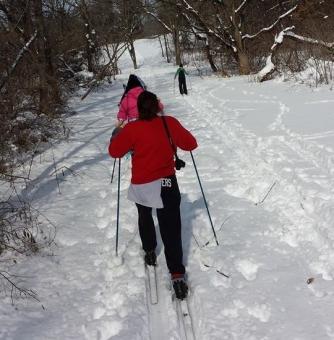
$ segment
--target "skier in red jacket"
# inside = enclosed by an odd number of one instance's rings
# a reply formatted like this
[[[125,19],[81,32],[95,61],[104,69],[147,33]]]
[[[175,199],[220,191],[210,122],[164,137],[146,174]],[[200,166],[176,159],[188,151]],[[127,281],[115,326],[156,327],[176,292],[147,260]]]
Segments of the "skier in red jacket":
[[[190,151],[197,147],[197,141],[190,132],[183,127],[177,119],[169,116],[162,117],[158,116],[160,109],[156,95],[145,90],[138,97],[139,120],[126,124],[112,139],[109,146],[109,155],[114,158],[120,158],[132,150],[132,176],[128,194],[128,199],[135,202],[138,210],[138,219],[139,231],[145,255],[144,259],[147,265],[156,265],[156,258],[155,249],[157,244],[154,223],[152,216],[152,208],[156,208],[160,231],[164,246],[167,265],[170,272],[173,285],[177,298],[184,299],[187,295],[188,289],[185,279],[185,268],[183,264],[183,255],[181,235],[181,228],[180,207],[181,197],[175,173],[174,151],[171,143],[183,150]],[[169,139],[163,119],[165,120],[171,139]]]

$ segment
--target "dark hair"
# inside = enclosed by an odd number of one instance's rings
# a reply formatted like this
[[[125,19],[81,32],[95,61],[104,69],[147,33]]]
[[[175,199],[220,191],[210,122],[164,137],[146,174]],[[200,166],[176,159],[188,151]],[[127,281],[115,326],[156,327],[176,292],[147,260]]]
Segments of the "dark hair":
[[[123,94],[120,101],[121,102],[127,93],[132,89],[136,87],[140,87],[145,88],[145,86],[138,76],[134,75],[135,74],[130,74],[128,81]],[[124,88],[124,85],[123,86]]]
[[[139,115],[139,119],[142,120],[150,120],[156,117],[158,112],[160,111],[158,98],[155,94],[148,91],[143,91],[138,97],[137,104]]]
[[[183,67],[183,64],[181,62],[179,66],[182,67]]]
[[[130,74],[129,77],[126,88],[127,92],[128,91],[133,88],[136,87],[141,86],[139,87],[144,87],[141,81],[138,77],[139,76],[133,75],[135,74]]]

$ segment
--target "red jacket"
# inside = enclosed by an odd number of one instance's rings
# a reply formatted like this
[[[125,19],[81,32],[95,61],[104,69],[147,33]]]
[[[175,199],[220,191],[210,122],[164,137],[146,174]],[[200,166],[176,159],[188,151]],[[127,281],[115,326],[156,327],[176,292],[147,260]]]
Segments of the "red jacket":
[[[132,162],[132,177],[131,182],[134,184],[142,184],[146,183],[175,174],[174,153],[170,143],[161,117],[157,117],[149,121],[145,120],[139,120],[128,123],[112,141],[109,146],[109,153],[112,158],[120,158],[130,151],[133,151]],[[187,151],[191,151],[197,147],[197,142],[191,133],[182,126],[178,120],[172,117],[165,116],[169,131],[175,146]]]

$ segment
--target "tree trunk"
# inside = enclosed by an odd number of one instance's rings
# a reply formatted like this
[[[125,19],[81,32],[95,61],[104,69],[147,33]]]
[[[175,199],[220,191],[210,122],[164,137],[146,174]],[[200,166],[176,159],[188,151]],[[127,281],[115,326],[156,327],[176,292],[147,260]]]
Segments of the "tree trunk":
[[[160,45],[162,58],[164,58],[165,57],[164,52],[163,46],[161,40],[160,36],[158,36],[159,43]]]
[[[168,42],[165,34],[164,37],[165,48],[167,63],[170,63],[169,50]]]
[[[89,38],[91,35],[91,29],[89,24],[87,18],[84,18],[86,22],[85,23],[85,29],[86,35],[85,39],[86,43],[86,49],[87,65],[88,71],[94,73],[95,69],[94,64],[94,51],[93,47]]]
[[[37,40],[36,38],[37,46],[37,55],[39,66],[39,108],[40,112],[46,113],[50,113],[50,107],[52,107],[51,103],[58,103],[61,101],[59,92],[58,85],[55,79],[54,68],[52,58],[52,51],[48,36],[43,14],[42,4],[42,0],[34,0],[34,14],[36,21],[36,26],[38,31]]]
[[[244,51],[238,51],[237,55],[239,67],[239,71],[241,75],[246,75],[250,74],[250,70],[249,59],[247,55]]]
[[[175,59],[176,65],[180,65],[181,63],[181,53],[180,48],[179,33],[178,29],[174,29],[173,34],[173,39],[175,51]]]
[[[240,32],[237,28],[235,31],[235,40],[236,44],[237,52],[234,54],[238,63],[239,67],[239,71],[241,75],[246,75],[250,74],[250,68],[249,59],[244,46]]]
[[[136,54],[134,46],[134,43],[132,39],[129,39],[128,46],[129,53],[133,63],[134,67],[134,69],[138,69],[137,61],[136,58]]]
[[[212,50],[211,52],[210,46],[207,40],[205,47],[206,55],[208,60],[210,64],[210,66],[213,72],[216,73],[218,70],[214,62],[213,57]]]
[[[240,29],[242,29],[243,25],[243,20],[240,24],[237,19],[236,20],[234,1],[232,4],[231,14],[232,13],[231,17],[231,21],[233,25],[234,29],[234,38],[236,46],[237,52],[235,53],[234,54],[238,63],[239,67],[239,73],[242,75],[246,75],[250,74],[250,67],[248,55],[247,55],[243,39],[242,38]]]
[[[89,72],[95,73],[98,71],[95,66],[95,58],[97,51],[95,37],[93,33],[93,27],[92,27],[89,13],[87,5],[85,0],[80,0],[79,9],[80,14],[82,18],[84,26],[84,30],[86,46],[85,46],[87,62],[87,67]]]

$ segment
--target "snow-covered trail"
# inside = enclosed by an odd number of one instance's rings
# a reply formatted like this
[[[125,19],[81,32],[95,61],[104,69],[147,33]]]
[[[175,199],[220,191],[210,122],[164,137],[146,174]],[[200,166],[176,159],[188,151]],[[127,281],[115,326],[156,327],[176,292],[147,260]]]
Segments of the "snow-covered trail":
[[[239,95],[233,100],[227,98],[232,98],[233,82],[228,89],[225,84],[221,84],[222,89],[209,92],[210,99],[204,99],[200,93],[196,98],[202,98],[195,103],[191,103],[195,108],[207,112],[206,118],[210,123],[211,130],[224,144],[218,149],[223,150],[230,150],[231,155],[237,159],[224,166],[224,171],[229,170],[228,176],[222,176],[233,182],[224,184],[224,189],[234,196],[246,198],[256,204],[266,198],[264,208],[270,211],[275,211],[280,218],[282,227],[275,231],[276,235],[294,248],[302,242],[310,242],[317,250],[326,252],[328,248],[333,249],[333,238],[331,234],[332,210],[334,187],[334,178],[333,174],[334,154],[332,147],[314,140],[305,139],[303,135],[290,131],[283,121],[283,116],[293,109],[286,98],[278,98],[274,95],[263,95],[263,89],[257,93],[244,91],[248,98],[246,100]],[[265,113],[273,112],[276,116],[268,126],[271,135],[259,134],[244,127],[249,128],[249,124],[243,124],[241,116],[244,109],[244,102],[247,101],[247,111],[256,110],[261,113],[260,103],[262,97],[266,99],[261,102],[267,106]],[[333,262],[326,258],[327,270],[317,268],[324,277],[330,276],[333,269]],[[226,99],[221,99],[213,94],[219,94],[224,93]],[[227,119],[225,123],[220,116],[221,112]],[[250,99],[248,93],[259,98]],[[266,193],[272,194],[265,197]]]
[[[165,112],[178,118],[197,138],[200,147],[193,152],[220,244],[216,247],[196,175],[189,153],[179,152],[180,157],[186,161],[186,168],[177,174],[181,191],[184,253],[191,289],[190,304],[198,340],[229,340],[334,339],[332,320],[334,309],[334,237],[332,223],[334,216],[334,144],[333,95],[327,91],[319,92],[289,84],[273,82],[254,84],[244,77],[226,79],[211,77],[201,79],[194,70],[188,79],[189,96],[181,97],[173,80],[175,68],[161,60],[158,42],[144,40],[136,44],[140,68],[136,72],[161,99],[165,106]],[[54,146],[41,155],[40,162],[32,168],[38,184],[29,186],[24,194],[33,198],[35,206],[57,225],[56,246],[50,251],[45,250],[39,255],[21,260],[16,269],[38,293],[45,310],[39,304],[19,303],[15,309],[0,303],[0,339],[56,340],[61,339],[86,340],[180,340],[175,310],[171,299],[168,276],[161,243],[158,247],[158,269],[159,305],[150,306],[146,296],[145,273],[137,228],[136,207],[125,199],[130,176],[130,159],[121,159],[121,180],[119,258],[115,258],[115,245],[118,169],[116,164],[114,182],[110,183],[113,161],[107,154],[107,148],[124,82],[132,70],[128,59],[123,59],[123,73],[113,85],[91,94],[82,103],[77,97],[71,105],[77,114],[68,119],[73,129],[69,141]],[[59,189],[54,174],[54,159],[59,170]],[[306,281],[311,277],[315,280],[309,285]]]
[[[209,315],[214,315],[213,329],[218,328],[216,336],[204,326],[198,330],[200,338],[222,338],[222,324],[226,339],[235,338],[239,339],[260,338],[279,339],[286,336],[312,339],[314,331],[325,338],[332,336],[330,319],[323,310],[323,301],[313,301],[333,294],[330,288],[334,266],[332,251],[334,247],[332,231],[333,207],[333,128],[331,104],[333,100],[331,93],[319,93],[272,82],[265,85],[250,83],[247,78],[201,80],[192,76],[187,86],[192,88],[188,97],[174,96],[170,88],[162,97],[165,101],[171,99],[171,105],[165,110],[178,117],[195,133],[201,147],[195,154],[208,195],[216,227],[223,229],[218,236],[228,249],[228,242],[247,245],[232,249],[231,255],[224,254],[224,250],[199,251],[191,238],[191,233],[199,240],[213,240],[193,170],[187,167],[179,179],[185,193],[183,199],[184,227],[186,233],[185,242],[188,253],[188,265],[190,281],[197,289],[204,288],[203,299],[197,291],[194,298],[195,309],[208,306],[207,310],[197,313],[195,323],[210,325]],[[220,285],[244,286],[242,282],[232,282],[236,272],[244,279],[255,282],[247,289],[242,289],[219,299],[220,290],[210,285],[218,279]],[[196,285],[199,267],[203,271],[205,264],[213,267],[213,275],[201,277],[210,288],[202,284]],[[214,269],[232,274],[229,283]],[[257,271],[264,272],[264,280],[257,280]],[[306,281],[310,277],[316,278],[312,285],[307,285]],[[320,105],[315,118],[313,105]],[[248,302],[239,296],[251,297]],[[216,305],[220,314],[211,309]],[[164,79],[159,79],[159,84],[164,84]],[[320,319],[310,323],[310,319]],[[259,320],[261,326],[255,327]],[[243,327],[250,323],[252,327]]]
[[[263,280],[256,280],[251,289],[258,289],[257,302],[248,304],[230,293],[226,300],[219,301],[223,304],[230,300],[232,305],[225,312],[241,321],[237,333],[234,329],[226,338],[258,338],[279,339],[285,337],[288,329],[289,338],[300,337],[304,339],[315,339],[313,332],[320,332],[321,338],[332,337],[330,318],[325,317],[318,322],[309,323],[309,318],[316,319],[321,313],[324,317],[322,300],[318,305],[307,294],[313,294],[317,299],[332,294],[328,280],[332,280],[333,266],[332,256],[333,244],[332,224],[333,212],[333,149],[324,143],[318,141],[305,139],[303,135],[291,131],[284,124],[282,117],[295,103],[289,98],[277,96],[277,89],[264,89],[255,84],[247,84],[244,79],[239,79],[226,81],[216,80],[216,87],[212,81],[207,89],[204,85],[195,86],[193,96],[186,100],[203,119],[203,126],[209,136],[203,144],[207,149],[216,149],[217,157],[211,153],[204,162],[215,166],[212,172],[206,171],[207,178],[206,183],[214,181],[213,188],[221,186],[230,195],[246,200],[256,207],[244,207],[242,214],[246,214],[248,221],[241,236],[246,245],[247,254],[239,254],[240,259],[233,260],[234,268],[252,282],[256,277],[255,273],[261,268],[262,273],[268,271],[270,282],[263,286]],[[245,334],[242,326],[248,318],[240,318],[240,310],[248,311],[248,315],[267,323],[263,336],[260,327],[253,333]],[[308,275],[318,277],[314,284],[307,287],[306,282]],[[254,110],[253,121],[245,121],[243,114]],[[267,122],[268,133],[253,123],[263,124],[266,119],[273,119]],[[269,333],[267,328],[272,320],[278,321],[282,317],[288,319],[278,325],[273,322]],[[282,276],[282,271],[287,265],[294,269]],[[270,116],[257,121],[256,116],[262,114]],[[231,257],[236,258],[241,249],[236,249]],[[254,297],[254,292],[249,291],[247,295]],[[247,278],[247,268],[251,271],[251,275]],[[229,256],[224,258],[225,267]],[[239,238],[234,235],[233,243]],[[219,170],[219,178],[214,178]],[[265,110],[261,109],[261,105],[265,105]],[[238,227],[234,222],[232,228]],[[271,91],[275,94],[264,94]],[[284,293],[279,292],[282,287]]]

